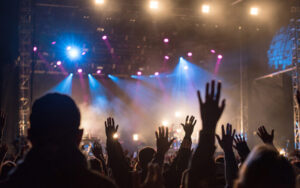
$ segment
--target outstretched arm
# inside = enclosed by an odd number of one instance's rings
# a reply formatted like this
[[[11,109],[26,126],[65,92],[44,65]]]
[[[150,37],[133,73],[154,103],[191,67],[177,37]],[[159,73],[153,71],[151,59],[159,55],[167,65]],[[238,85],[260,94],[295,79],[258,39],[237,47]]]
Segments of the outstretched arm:
[[[240,157],[241,162],[243,163],[246,159],[248,155],[250,152],[250,150],[247,144],[246,139],[244,134],[244,136],[240,134],[238,136],[237,134],[234,140],[235,144],[233,147],[237,150],[237,151]]]
[[[125,158],[122,147],[118,141],[118,139],[113,137],[117,132],[118,128],[118,124],[116,126],[113,118],[108,118],[105,122],[105,127],[107,139],[107,144],[108,164],[109,166],[112,170],[113,176],[115,180],[119,187],[125,188],[130,187],[131,182],[130,181],[130,176],[131,178],[130,172],[130,168]]]
[[[106,163],[104,158],[103,151],[101,144],[98,142],[94,142],[92,149],[92,152],[96,158],[100,161],[103,168],[104,174],[107,175],[108,175],[108,173]]]
[[[194,155],[192,159],[191,167],[188,176],[188,188],[195,187],[204,186],[209,187],[213,187],[215,182],[215,165],[213,157],[215,150],[215,132],[217,123],[221,116],[225,107],[225,100],[222,101],[221,106],[219,106],[220,97],[221,93],[221,83],[218,83],[217,90],[215,93],[215,81],[211,81],[211,85],[207,82],[206,87],[205,101],[202,100],[201,95],[199,90],[198,95],[199,102],[202,121],[202,129],[200,132],[200,137],[198,145]]]
[[[226,127],[226,134],[225,132],[224,125],[222,125],[222,140],[219,135],[216,135],[217,139],[219,144],[223,150],[225,154],[225,171],[226,187],[233,187],[234,180],[237,178],[238,168],[236,160],[234,155],[233,148],[233,142],[235,134],[235,128],[232,132],[232,125],[228,123]]]
[[[181,124],[185,132],[185,135],[177,155],[173,161],[170,167],[164,174],[165,179],[166,183],[166,187],[179,187],[182,174],[188,167],[188,165],[191,153],[191,149],[192,141],[191,136],[193,132],[196,121],[194,116],[189,117],[188,115],[186,118],[186,122]]]
[[[274,138],[274,129],[272,129],[271,134],[269,134],[264,126],[260,126],[258,129],[258,130],[257,134],[260,138],[265,144],[269,144],[274,146],[273,142]]]

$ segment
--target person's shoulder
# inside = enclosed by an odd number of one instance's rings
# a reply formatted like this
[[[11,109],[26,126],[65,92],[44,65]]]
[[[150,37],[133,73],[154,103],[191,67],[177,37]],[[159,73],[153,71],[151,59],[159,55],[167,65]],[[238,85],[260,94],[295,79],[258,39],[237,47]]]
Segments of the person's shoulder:
[[[111,179],[107,177],[96,172],[92,171],[89,170],[87,175],[87,179],[88,178],[90,183],[97,187],[102,187],[113,188],[117,188],[117,187],[114,181]]]

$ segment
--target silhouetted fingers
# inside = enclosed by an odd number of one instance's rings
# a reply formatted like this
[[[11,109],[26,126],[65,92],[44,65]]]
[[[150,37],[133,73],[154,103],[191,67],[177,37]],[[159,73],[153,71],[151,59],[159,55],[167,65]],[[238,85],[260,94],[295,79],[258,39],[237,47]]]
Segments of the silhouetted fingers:
[[[205,100],[207,101],[209,97],[209,83],[206,83],[206,89]]]
[[[225,135],[225,129],[223,124],[222,126],[222,137],[226,136]]]
[[[221,82],[218,82],[217,89],[216,98],[216,100],[219,104],[221,90],[221,86],[222,86]]]
[[[212,80],[211,83],[211,90],[210,97],[213,99],[215,95],[215,80]]]
[[[200,90],[198,90],[197,93],[198,99],[200,106],[200,108],[203,104],[203,99],[202,101]]]

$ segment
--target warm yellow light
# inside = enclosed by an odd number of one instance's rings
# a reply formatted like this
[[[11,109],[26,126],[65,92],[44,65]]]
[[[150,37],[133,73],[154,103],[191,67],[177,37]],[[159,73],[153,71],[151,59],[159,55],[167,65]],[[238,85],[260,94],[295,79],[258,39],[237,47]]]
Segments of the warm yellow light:
[[[259,14],[259,9],[256,7],[251,7],[250,10],[250,14],[256,16]]]
[[[179,129],[176,129],[176,132],[179,133],[181,132],[181,129],[177,128]]]
[[[116,132],[113,136],[114,139],[117,139],[119,136]]]
[[[133,134],[133,139],[134,141],[138,141],[139,139],[139,135],[137,134]]]
[[[202,13],[206,13],[204,14],[210,13],[210,5],[205,4],[203,5],[202,6]]]
[[[95,0],[95,3],[98,4],[104,4],[104,0]]]
[[[151,0],[149,3],[149,8],[152,9],[158,9],[159,7],[159,2],[154,0]]]
[[[279,153],[281,153],[279,154],[285,156],[286,154],[285,150],[283,149],[281,149]]]
[[[162,120],[162,124],[165,128],[166,127],[168,126],[168,121],[164,120],[163,122]]]

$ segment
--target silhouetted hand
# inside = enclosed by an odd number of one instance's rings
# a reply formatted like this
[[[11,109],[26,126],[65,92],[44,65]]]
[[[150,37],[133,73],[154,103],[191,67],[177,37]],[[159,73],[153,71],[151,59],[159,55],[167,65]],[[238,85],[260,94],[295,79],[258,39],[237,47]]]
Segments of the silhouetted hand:
[[[113,139],[114,134],[117,132],[119,125],[116,125],[115,127],[115,123],[113,118],[109,117],[109,119],[108,117],[106,122],[105,120],[105,127],[106,135],[108,139]]]
[[[156,164],[150,163],[148,166],[148,170],[147,175],[144,182],[141,185],[139,182],[140,176],[139,178],[138,172],[134,172],[133,177],[133,188],[164,188],[164,184],[163,180],[162,171],[158,164]]]
[[[193,132],[195,124],[196,124],[197,120],[196,121],[194,116],[191,116],[190,119],[188,115],[186,118],[185,124],[181,123],[182,126],[185,132],[185,137],[190,138]]]
[[[219,106],[220,97],[221,93],[221,84],[222,83],[218,82],[217,90],[215,93],[215,83],[214,79],[211,83],[211,88],[209,92],[209,90],[210,84],[208,83],[206,84],[206,88],[205,101],[202,100],[200,91],[198,90],[197,95],[198,93],[198,98],[200,106],[201,115],[203,124],[203,130],[208,131],[215,131],[216,125],[225,107],[225,99],[222,100],[221,106]]]
[[[237,134],[239,135],[236,135],[234,139],[235,145],[233,147],[236,149],[242,160],[245,160],[250,152],[250,150],[248,146],[244,135],[243,137],[241,134]]]
[[[157,131],[155,132],[156,138],[157,152],[162,154],[164,155],[169,149],[171,145],[175,139],[176,138],[172,138],[169,142],[168,137],[168,128],[165,129],[164,127],[159,127],[158,133]]]
[[[99,159],[99,158],[103,158],[103,151],[102,147],[100,143],[95,141],[93,144],[93,147],[91,149],[92,152],[95,157]]]
[[[257,135],[258,135],[265,144],[269,144],[273,145],[274,133],[274,129],[272,129],[271,134],[268,133],[264,126],[260,126],[258,129]]]
[[[227,122],[226,130],[226,134],[225,132],[224,125],[222,125],[222,140],[219,135],[216,135],[216,137],[218,141],[219,144],[224,151],[228,151],[232,150],[234,137],[235,135],[235,128],[232,132],[232,125],[228,123]]]

